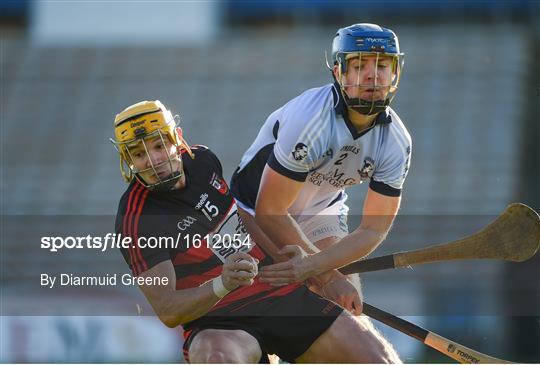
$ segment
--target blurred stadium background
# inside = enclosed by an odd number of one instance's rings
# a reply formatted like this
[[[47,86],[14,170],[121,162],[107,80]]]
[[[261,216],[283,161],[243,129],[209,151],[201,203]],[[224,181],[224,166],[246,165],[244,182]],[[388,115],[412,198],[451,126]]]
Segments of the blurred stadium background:
[[[41,272],[128,272],[118,251],[99,256],[78,252],[69,258],[39,252],[36,236],[53,231],[52,222],[106,221],[111,232],[118,199],[125,187],[119,175],[117,155],[108,141],[114,115],[128,105],[146,99],[159,99],[180,116],[187,141],[209,145],[221,158],[228,178],[268,114],[302,91],[331,81],[323,57],[337,28],[358,22],[374,22],[396,30],[406,57],[400,89],[393,105],[413,135],[413,156],[401,212],[393,232],[376,255],[458,238],[481,228],[511,202],[520,201],[540,210],[540,149],[540,3],[536,1],[342,1],[249,2],[228,0],[219,2],[151,1],[1,1],[0,11],[1,253],[1,362],[182,362],[180,331],[165,328],[153,316],[138,316],[136,304],[145,302],[135,287],[116,292],[49,294],[35,290]],[[540,362],[540,260],[536,258],[521,265],[479,262],[432,265],[406,270],[363,275],[366,301],[403,316],[446,337],[486,353],[519,362]],[[446,358],[397,332],[376,324],[394,344],[405,362],[449,362]],[[350,192],[351,228],[357,225],[365,186]],[[108,307],[122,307],[124,315],[117,315]],[[85,307],[104,309],[85,312]]]

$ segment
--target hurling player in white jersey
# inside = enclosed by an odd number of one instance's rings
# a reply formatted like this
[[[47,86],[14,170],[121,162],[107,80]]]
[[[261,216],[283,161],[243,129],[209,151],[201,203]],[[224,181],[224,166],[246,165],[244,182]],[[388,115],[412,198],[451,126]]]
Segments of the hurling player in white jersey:
[[[395,32],[377,25],[363,23],[339,29],[332,44],[332,72],[334,83],[306,91],[271,114],[262,127],[255,141],[244,155],[232,179],[232,190],[246,226],[256,241],[275,257],[296,255],[293,259],[262,268],[259,273],[261,280],[275,284],[304,281],[309,278],[308,283],[326,297],[337,302],[354,314],[361,314],[361,301],[359,291],[336,269],[370,254],[385,238],[399,209],[402,187],[410,164],[411,138],[400,118],[389,106],[397,90],[404,59]],[[346,222],[347,209],[345,187],[369,181],[369,188],[364,202],[362,218],[358,228],[349,234]]]

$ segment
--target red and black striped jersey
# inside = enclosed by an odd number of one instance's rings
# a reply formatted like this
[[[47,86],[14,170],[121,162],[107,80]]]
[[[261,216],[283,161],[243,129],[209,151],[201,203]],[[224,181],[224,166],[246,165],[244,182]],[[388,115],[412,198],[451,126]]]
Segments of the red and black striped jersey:
[[[272,260],[263,250],[250,240],[238,215],[235,201],[222,175],[222,168],[218,159],[208,148],[196,145],[193,149],[195,158],[191,159],[187,154],[183,154],[183,163],[186,176],[186,184],[185,188],[163,192],[149,191],[135,179],[129,186],[120,201],[116,221],[116,232],[132,239],[132,247],[121,250],[126,261],[135,276],[166,260],[171,260],[175,269],[177,290],[199,286],[221,274],[223,261],[231,254],[240,250],[245,251],[260,261],[260,265],[271,264]],[[254,295],[258,298],[284,294],[294,289],[273,287],[257,281],[252,286],[239,288],[222,299],[213,309],[222,307],[235,301],[248,298]]]

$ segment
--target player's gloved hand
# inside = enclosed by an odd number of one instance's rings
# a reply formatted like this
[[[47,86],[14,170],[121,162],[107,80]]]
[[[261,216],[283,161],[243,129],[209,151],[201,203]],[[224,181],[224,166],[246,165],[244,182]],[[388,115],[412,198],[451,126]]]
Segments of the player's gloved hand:
[[[223,266],[222,275],[221,273],[223,284],[226,289],[230,291],[235,289],[240,286],[248,286],[253,284],[254,280],[258,273],[258,265],[259,261],[255,258],[243,252],[238,252],[229,256],[226,260]]]
[[[360,297],[360,294],[355,286],[348,278],[348,277],[334,270],[331,275],[330,279],[325,278],[326,283],[319,279],[310,281],[310,284],[316,283],[318,287],[318,292],[325,298],[338,304],[350,312],[354,315],[360,315],[362,312],[362,301]]]
[[[278,254],[292,257],[290,260],[275,264],[262,267],[259,273],[260,281],[268,283],[272,285],[278,286],[296,282],[303,282],[309,277],[313,275],[313,270],[309,263],[309,259],[310,255],[305,252],[300,246],[294,245],[288,245],[279,250]]]

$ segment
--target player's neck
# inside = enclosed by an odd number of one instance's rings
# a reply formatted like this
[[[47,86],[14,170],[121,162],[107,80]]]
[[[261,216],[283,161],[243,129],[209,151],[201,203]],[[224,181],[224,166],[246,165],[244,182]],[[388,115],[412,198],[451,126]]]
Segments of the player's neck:
[[[366,115],[359,113],[351,108],[348,108],[348,116],[352,123],[355,127],[358,132],[361,132],[371,127],[375,121],[376,117],[377,119],[377,114],[373,115]]]

